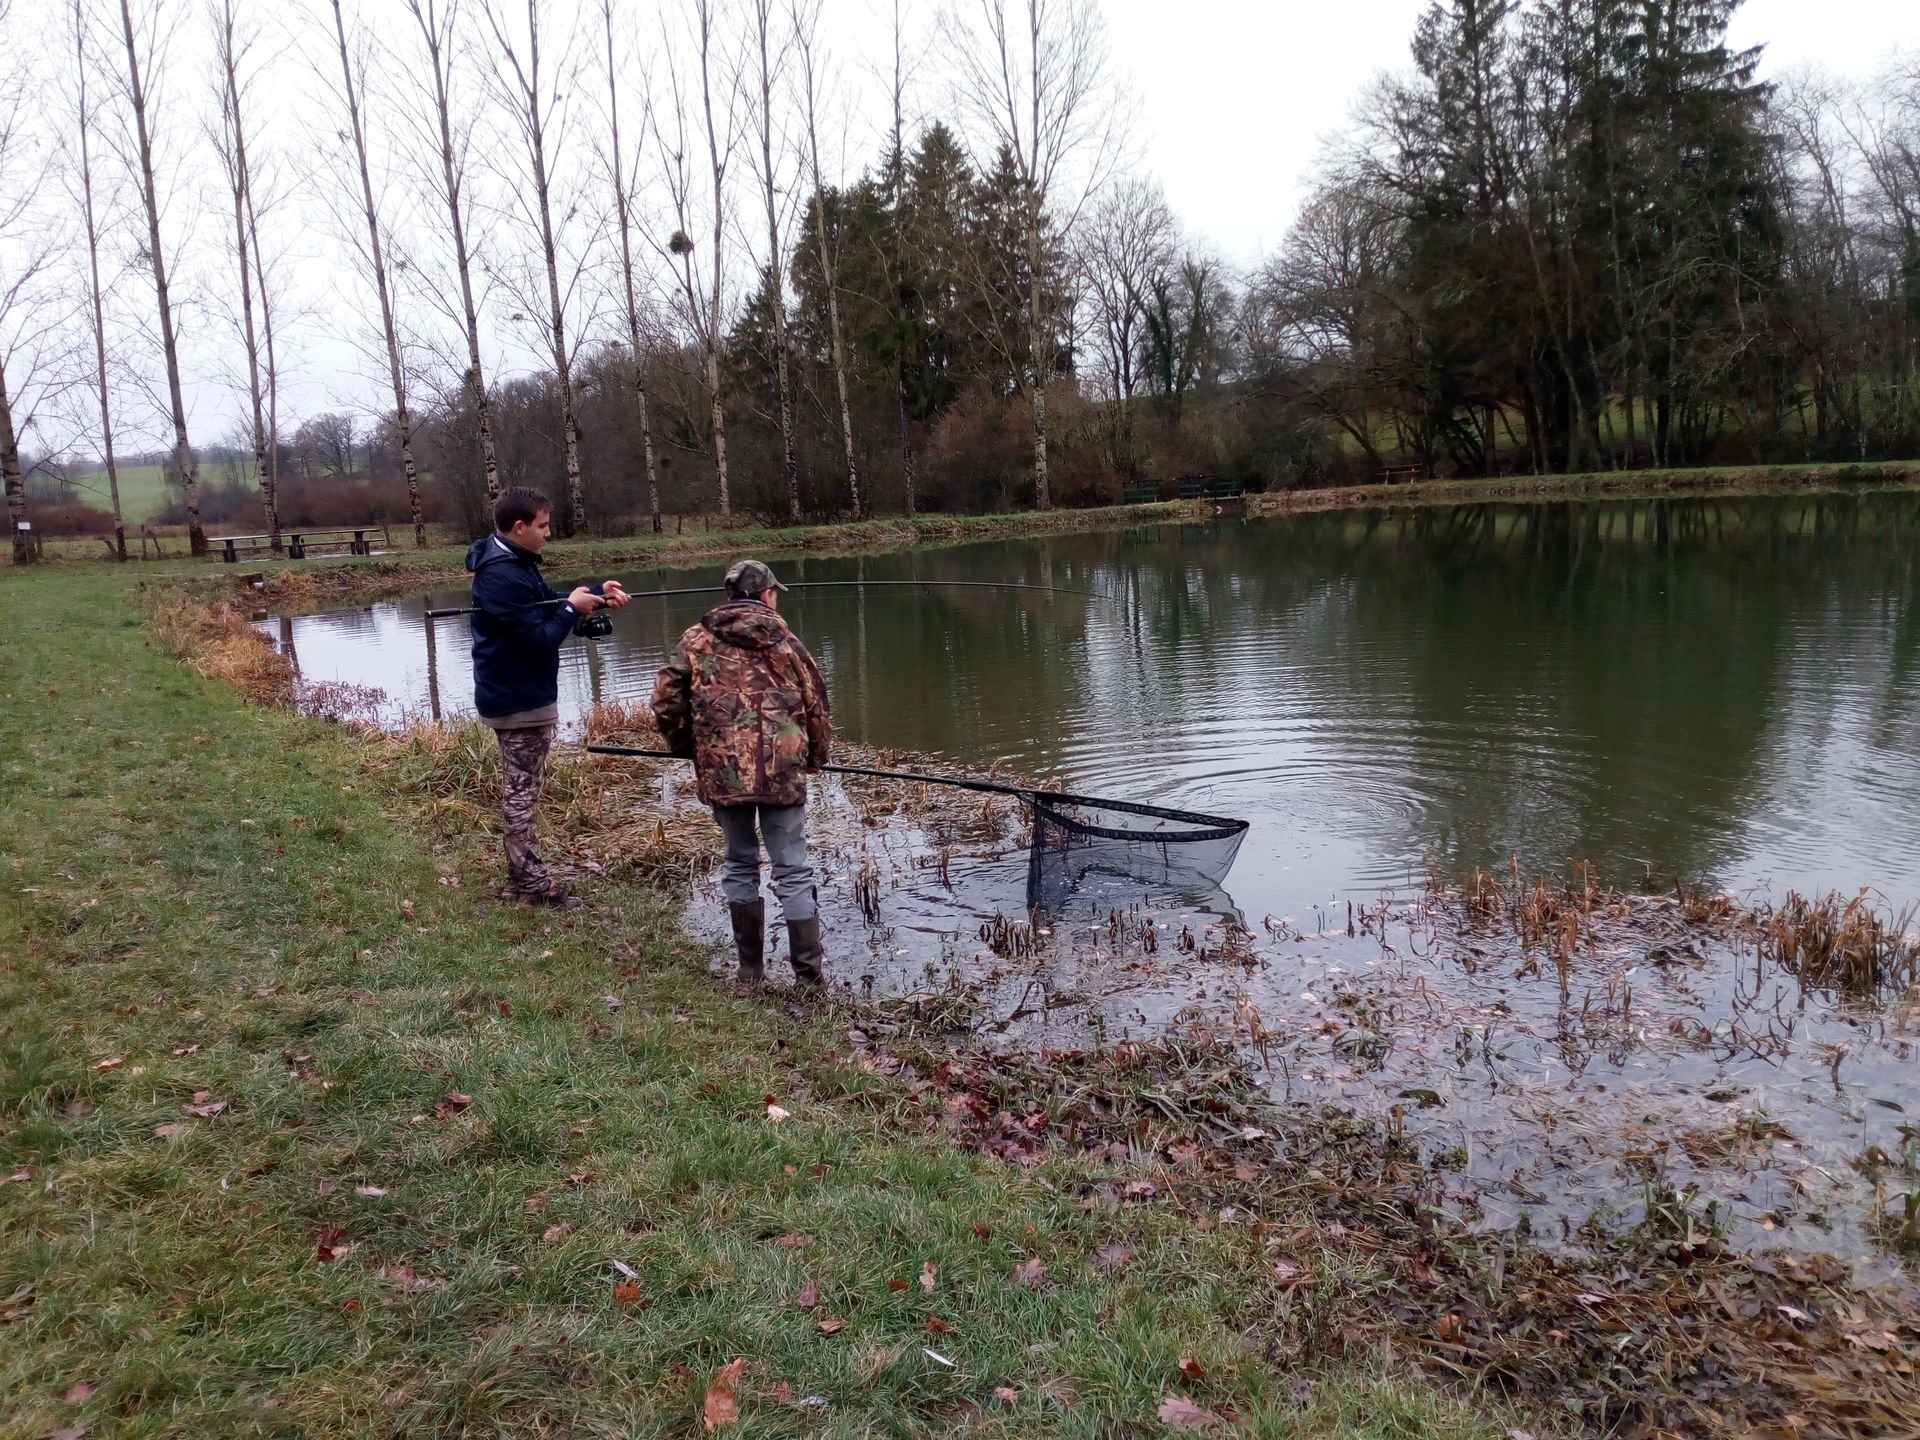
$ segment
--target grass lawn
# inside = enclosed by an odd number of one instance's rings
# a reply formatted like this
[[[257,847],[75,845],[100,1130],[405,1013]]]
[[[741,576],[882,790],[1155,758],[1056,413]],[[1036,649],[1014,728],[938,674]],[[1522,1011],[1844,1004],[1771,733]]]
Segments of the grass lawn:
[[[149,519],[164,506],[167,497],[162,465],[125,465],[116,466],[124,518],[127,524],[134,526]],[[72,476],[77,498],[83,503],[111,511],[111,497],[105,469],[77,473]]]
[[[77,566],[1,574],[0,710],[8,800],[0,828],[0,1436],[694,1436],[732,1359],[738,1435],[1148,1436],[1169,1395],[1235,1414],[1238,1434],[1497,1437],[1508,1424],[1408,1380],[1352,1368],[1302,1374],[1275,1343],[1273,1264],[1248,1225],[1198,1231],[1169,1208],[1087,1209],[1077,1198],[1104,1173],[1083,1157],[1051,1157],[1026,1169],[928,1139],[903,1080],[865,1072],[846,1059],[845,1022],[728,996],[677,928],[674,898],[608,881],[576,917],[524,912],[489,900],[497,866],[488,837],[440,833],[417,798],[369,762],[377,747],[321,722],[255,708],[155,651],[131,601],[135,573]]]

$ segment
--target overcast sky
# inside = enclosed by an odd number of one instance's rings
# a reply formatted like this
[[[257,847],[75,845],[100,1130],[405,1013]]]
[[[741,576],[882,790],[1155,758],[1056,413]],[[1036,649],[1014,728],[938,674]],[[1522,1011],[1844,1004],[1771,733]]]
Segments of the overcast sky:
[[[1343,129],[1359,92],[1378,72],[1409,67],[1409,37],[1427,0],[1104,0],[1114,69],[1129,91],[1138,166],[1158,178],[1184,227],[1236,267],[1251,267],[1278,247],[1302,197],[1302,184],[1325,137]],[[301,302],[310,311],[293,340],[281,411],[288,434],[300,418],[329,407],[373,411],[390,405],[373,346],[348,344],[344,332],[376,310],[309,201],[288,217]],[[1903,46],[1920,49],[1920,0],[1748,0],[1733,35],[1739,45],[1766,45],[1765,75],[1812,63],[1845,76],[1865,77]],[[826,0],[825,43],[838,54],[860,112],[849,125],[857,165],[872,158],[886,124],[883,88],[877,82],[892,0]],[[220,443],[244,411],[230,331],[209,307],[189,301],[186,353],[192,436],[199,445]],[[184,284],[227,284],[217,186],[209,172],[205,194],[169,214],[194,212],[195,247],[178,266]],[[302,30],[290,57],[277,62],[270,87],[281,112],[326,110],[306,60],[325,62],[330,34]],[[929,50],[912,107],[921,116],[952,115],[942,100],[942,64],[930,36],[936,0],[907,0],[908,13]],[[122,410],[126,450],[167,444],[168,426],[149,389]],[[527,339],[512,343],[495,313],[484,317],[494,379],[545,364]],[[199,7],[185,0],[175,74],[182,78],[205,71],[207,51]],[[399,14],[398,0],[350,0],[350,8],[389,21]],[[297,137],[269,135],[304,171],[313,165]],[[151,296],[123,281],[117,304],[151,306]],[[40,443],[94,449],[82,431],[60,440],[48,432]],[[29,0],[50,14],[53,0]]]

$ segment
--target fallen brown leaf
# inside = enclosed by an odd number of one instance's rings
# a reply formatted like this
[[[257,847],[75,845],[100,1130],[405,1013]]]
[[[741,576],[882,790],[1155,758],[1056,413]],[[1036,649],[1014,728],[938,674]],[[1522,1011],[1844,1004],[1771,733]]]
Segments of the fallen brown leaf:
[[[973,1221],[970,1227],[977,1238],[983,1241],[989,1239],[991,1232],[988,1226],[978,1221]]]
[[[31,1167],[24,1167],[9,1173],[4,1178],[0,1178],[0,1184],[29,1182],[35,1178],[37,1171]]]
[[[344,1239],[344,1232],[340,1227],[330,1226],[322,1230],[316,1242],[316,1259],[322,1263],[330,1263],[341,1258],[350,1253],[356,1248],[355,1244]]]
[[[774,1243],[780,1248],[793,1249],[803,1248],[811,1243],[812,1236],[801,1232],[789,1232],[776,1239]]]
[[[468,1108],[472,1102],[472,1097],[457,1091],[450,1091],[437,1102],[434,1107],[435,1118],[443,1120]]]
[[[936,1315],[930,1315],[925,1326],[927,1333],[949,1333],[952,1327],[949,1322]]]
[[[230,1103],[225,1100],[214,1100],[207,1098],[208,1092],[196,1090],[194,1103],[182,1106],[183,1113],[203,1118],[211,1118],[227,1111]]]
[[[1182,1353],[1179,1358],[1177,1367],[1182,1374],[1195,1381],[1204,1380],[1206,1373],[1204,1368],[1192,1354]]]
[[[924,1291],[931,1293],[935,1287],[938,1271],[938,1265],[932,1261],[925,1261],[923,1265],[920,1276],[920,1284]]]
[[[613,1297],[615,1304],[621,1306],[633,1306],[641,1301],[642,1291],[638,1282],[630,1279],[622,1279],[615,1284]]]
[[[109,1055],[96,1062],[93,1068],[97,1070],[110,1070],[120,1068],[124,1063],[124,1058],[118,1055]]]
[[[1014,1387],[1007,1385],[999,1385],[994,1388],[993,1393],[995,1398],[1007,1404],[1016,1403],[1019,1397],[1019,1393]]]
[[[410,1266],[402,1264],[388,1267],[383,1273],[385,1278],[394,1286],[408,1293],[420,1293],[435,1288],[439,1282],[432,1278],[418,1276]]]
[[[355,1193],[363,1197],[376,1198],[387,1195],[388,1191],[383,1187],[367,1184],[355,1187]]]
[[[816,1330],[823,1335],[830,1336],[840,1333],[844,1328],[846,1322],[838,1317],[827,1317],[817,1322]]]
[[[888,1287],[890,1291],[899,1292],[909,1289],[909,1282],[898,1277],[895,1277],[888,1280]]]
[[[1017,1267],[1013,1273],[1015,1282],[1028,1288],[1037,1288],[1046,1282],[1047,1274],[1046,1265],[1036,1256],[1030,1256]]]
[[[1135,1253],[1134,1248],[1126,1242],[1116,1241],[1102,1246],[1095,1250],[1088,1261],[1094,1270],[1104,1273],[1112,1270],[1132,1259]]]
[[[1157,1410],[1157,1417],[1164,1423],[1176,1429],[1192,1431],[1204,1431],[1212,1429],[1222,1423],[1222,1418],[1217,1414],[1179,1396],[1167,1396]]]
[[[562,1221],[549,1226],[543,1233],[542,1238],[544,1242],[551,1243],[557,1242],[566,1238],[573,1232],[574,1226],[571,1221]]]
[[[62,1427],[46,1433],[42,1440],[83,1440],[86,1433],[84,1427]]]
[[[708,1386],[704,1396],[702,1413],[705,1430],[712,1432],[739,1419],[739,1412],[734,1390],[746,1363],[744,1357],[737,1357],[722,1367]]]
[[[812,1309],[818,1305],[820,1299],[819,1290],[816,1282],[809,1278],[795,1295],[794,1304],[800,1309]]]
[[[94,1387],[87,1381],[81,1380],[73,1383],[64,1394],[64,1400],[68,1403],[84,1403],[94,1392]]]
[[[178,1122],[169,1122],[154,1127],[152,1134],[158,1138],[171,1138],[184,1133],[187,1127]]]
[[[185,1058],[198,1052],[202,1048],[198,1042],[173,1048],[171,1054],[176,1058]]]

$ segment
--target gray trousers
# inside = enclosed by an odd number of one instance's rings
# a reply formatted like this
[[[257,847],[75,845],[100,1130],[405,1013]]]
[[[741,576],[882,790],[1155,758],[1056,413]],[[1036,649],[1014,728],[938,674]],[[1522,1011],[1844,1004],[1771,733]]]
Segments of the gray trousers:
[[[815,872],[805,857],[805,806],[742,806],[714,807],[713,814],[722,831],[725,845],[722,891],[729,903],[749,903],[760,896],[760,845],[763,838],[771,864],[773,884],[787,922],[811,919],[818,914]]]

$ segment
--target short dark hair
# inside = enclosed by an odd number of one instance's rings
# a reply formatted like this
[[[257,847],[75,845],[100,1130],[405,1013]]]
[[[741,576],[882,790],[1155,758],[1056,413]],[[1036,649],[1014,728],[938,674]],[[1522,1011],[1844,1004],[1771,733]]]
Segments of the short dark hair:
[[[493,518],[497,531],[504,533],[512,530],[516,524],[533,522],[541,512],[551,512],[552,502],[546,494],[530,487],[514,486],[502,491],[493,504]]]

